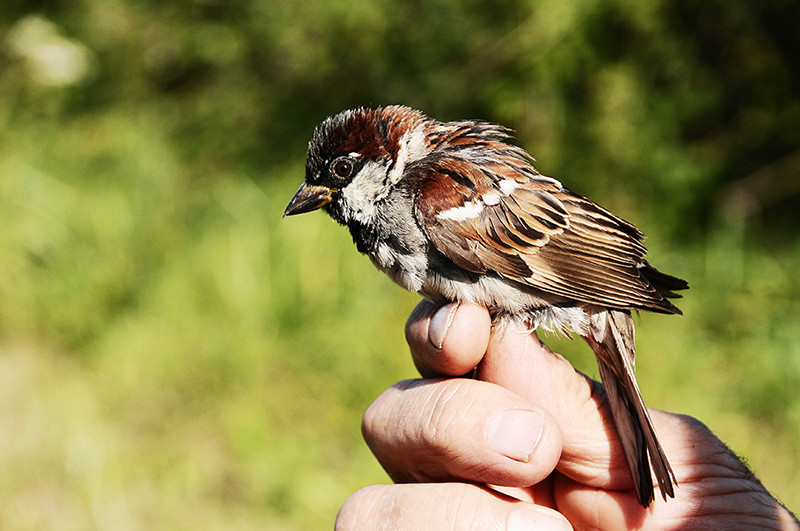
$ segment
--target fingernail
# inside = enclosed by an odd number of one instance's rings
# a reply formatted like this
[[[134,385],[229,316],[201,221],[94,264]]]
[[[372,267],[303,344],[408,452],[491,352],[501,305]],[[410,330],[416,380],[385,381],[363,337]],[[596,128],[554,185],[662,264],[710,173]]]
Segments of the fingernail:
[[[453,302],[443,306],[432,316],[429,327],[429,341],[438,349],[442,349],[445,337],[459,306],[459,302]]]
[[[508,410],[495,415],[489,422],[487,435],[490,446],[496,451],[512,459],[522,462],[528,462],[541,436],[543,430],[544,420],[542,413],[533,411],[515,410]]]
[[[509,516],[506,529],[509,531],[515,531],[568,530],[572,529],[567,522],[557,518],[555,515],[546,514],[529,506],[515,511]]]

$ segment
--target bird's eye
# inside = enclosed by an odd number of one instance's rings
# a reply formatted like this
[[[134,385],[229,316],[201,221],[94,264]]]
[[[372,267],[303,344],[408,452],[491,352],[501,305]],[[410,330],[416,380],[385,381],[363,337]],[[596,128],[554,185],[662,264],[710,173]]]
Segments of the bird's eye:
[[[349,158],[345,157],[341,157],[333,161],[331,165],[331,169],[333,173],[337,178],[344,179],[348,178],[352,173],[354,169],[354,164]]]

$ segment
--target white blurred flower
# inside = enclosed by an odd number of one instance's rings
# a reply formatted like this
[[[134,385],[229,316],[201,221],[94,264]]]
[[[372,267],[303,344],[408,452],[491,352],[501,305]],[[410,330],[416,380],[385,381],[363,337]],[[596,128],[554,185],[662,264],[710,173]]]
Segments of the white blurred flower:
[[[90,49],[78,41],[62,36],[54,23],[38,15],[29,15],[16,22],[9,32],[6,41],[11,53],[24,60],[34,82],[46,86],[67,86],[77,84],[88,76],[94,63],[94,54]]]

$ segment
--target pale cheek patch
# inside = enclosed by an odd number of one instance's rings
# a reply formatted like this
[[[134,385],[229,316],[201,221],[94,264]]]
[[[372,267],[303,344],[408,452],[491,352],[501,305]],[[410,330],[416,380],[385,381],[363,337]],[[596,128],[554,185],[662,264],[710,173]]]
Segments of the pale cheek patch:
[[[386,165],[378,162],[371,161],[366,163],[350,184],[343,188],[341,192],[342,198],[354,213],[353,217],[361,222],[373,218],[376,202],[388,194],[389,188],[383,182],[382,178],[386,171]]]

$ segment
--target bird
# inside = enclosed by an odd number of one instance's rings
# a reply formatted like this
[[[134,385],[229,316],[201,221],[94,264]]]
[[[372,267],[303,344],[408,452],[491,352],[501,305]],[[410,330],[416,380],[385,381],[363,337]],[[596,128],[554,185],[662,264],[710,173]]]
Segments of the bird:
[[[315,128],[308,149],[304,180],[284,210],[284,217],[322,209],[335,221],[347,227],[358,250],[400,286],[433,301],[471,302],[485,306],[491,312],[493,324],[515,320],[535,329],[582,337],[595,353],[608,404],[621,444],[638,502],[647,508],[654,499],[653,471],[663,499],[674,498],[677,481],[657,435],[636,380],[633,312],[682,313],[669,299],[681,296],[674,292],[688,288],[688,282],[655,269],[645,258],[644,235],[638,228],[590,200],[564,187],[558,180],[541,174],[535,167],[533,157],[515,143],[512,129],[484,120],[438,121],[408,106],[392,105],[346,110],[328,118]]]

